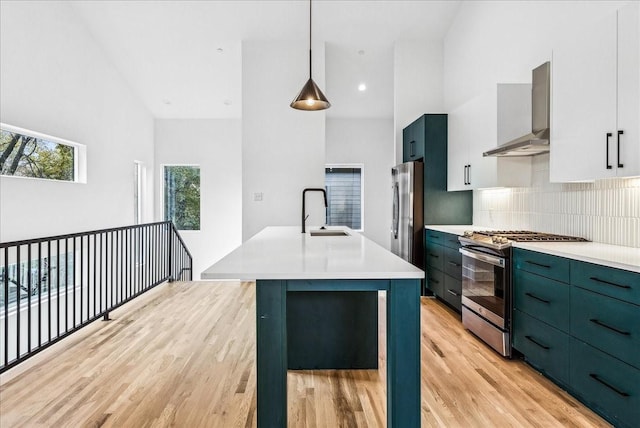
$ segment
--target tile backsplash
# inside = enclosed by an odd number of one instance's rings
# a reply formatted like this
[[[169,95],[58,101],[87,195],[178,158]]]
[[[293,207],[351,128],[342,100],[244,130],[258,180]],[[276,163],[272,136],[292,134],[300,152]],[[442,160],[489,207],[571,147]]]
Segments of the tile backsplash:
[[[533,157],[532,178],[532,187],[518,188],[485,189],[474,191],[474,209],[473,218],[474,224],[483,226],[510,229],[524,229],[552,233],[579,236],[598,242],[640,248],[640,178],[598,180],[591,183],[549,183],[549,155]]]

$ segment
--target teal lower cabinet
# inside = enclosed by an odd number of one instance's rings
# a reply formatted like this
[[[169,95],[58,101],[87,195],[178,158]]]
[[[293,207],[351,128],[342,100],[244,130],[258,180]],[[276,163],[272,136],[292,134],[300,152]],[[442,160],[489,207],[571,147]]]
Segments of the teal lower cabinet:
[[[640,371],[639,370],[612,357],[577,339],[571,339],[570,390],[589,406],[613,422],[615,426],[628,428],[640,426]]]
[[[640,307],[629,303],[598,294],[578,287],[571,287],[571,335],[619,359],[640,369]]]
[[[432,268],[427,268],[426,276],[427,286],[435,296],[442,296],[444,292],[444,274],[442,271]]]
[[[426,229],[425,263],[427,288],[438,298],[446,303],[459,313],[461,312],[462,276],[462,254],[459,252],[460,244],[458,240],[458,235],[442,232],[430,229]]]
[[[461,280],[457,279],[445,274],[444,277],[444,289],[442,293],[442,297],[448,304],[454,308],[459,312],[461,312],[461,305],[462,285]]]
[[[513,315],[513,347],[525,355],[526,360],[537,369],[563,386],[569,385],[569,335],[538,320],[516,309]]]
[[[570,286],[567,284],[533,274],[516,268],[513,275],[514,287],[514,307],[556,328],[565,332],[569,332],[569,312]]]
[[[640,273],[622,270],[516,248],[513,253],[513,290],[514,300],[513,323],[513,347],[524,355],[524,359],[617,427],[640,427],[640,304]]]

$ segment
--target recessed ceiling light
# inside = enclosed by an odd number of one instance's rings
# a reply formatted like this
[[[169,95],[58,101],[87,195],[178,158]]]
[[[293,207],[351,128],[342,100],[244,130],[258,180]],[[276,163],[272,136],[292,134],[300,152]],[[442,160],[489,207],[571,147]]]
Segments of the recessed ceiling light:
[[[358,90],[361,91],[365,91],[366,89],[366,84],[364,83],[360,83],[358,86]]]
[[[219,53],[223,53],[224,51],[224,49],[220,47],[215,50]]]
[[[168,99],[163,99],[162,102],[166,105],[171,105],[171,101]]]
[[[227,105],[228,106],[232,104],[232,101],[228,99],[227,99],[223,101],[224,105]]]
[[[360,55],[364,55],[365,53],[365,51],[363,50],[359,50],[358,53]]]

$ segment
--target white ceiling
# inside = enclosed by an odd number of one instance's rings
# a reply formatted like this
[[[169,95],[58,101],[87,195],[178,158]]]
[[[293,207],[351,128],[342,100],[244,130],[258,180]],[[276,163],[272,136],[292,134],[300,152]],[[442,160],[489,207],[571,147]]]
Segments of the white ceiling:
[[[268,1],[146,1],[69,1],[69,5],[75,10],[129,84],[156,118],[228,118],[241,116],[241,46],[243,40],[306,40],[308,36],[308,0]],[[326,93],[332,104],[328,117],[391,117],[393,113],[393,44],[399,40],[430,40],[443,38],[461,1],[350,0],[314,0],[313,5],[313,43],[326,42]],[[368,89],[361,93],[356,86],[365,81]]]

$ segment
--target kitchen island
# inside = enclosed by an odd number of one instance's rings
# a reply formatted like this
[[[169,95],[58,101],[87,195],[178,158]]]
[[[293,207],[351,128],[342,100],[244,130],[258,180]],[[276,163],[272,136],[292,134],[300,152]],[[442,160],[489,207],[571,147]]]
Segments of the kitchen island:
[[[387,427],[420,427],[420,280],[425,273],[349,228],[332,228],[329,232],[345,236],[330,236],[326,231],[314,230],[302,234],[298,227],[268,227],[203,272],[202,279],[239,279],[256,281],[257,365],[257,409],[258,427],[287,427],[287,370],[293,368],[377,368],[377,291],[386,290],[387,320]]]

